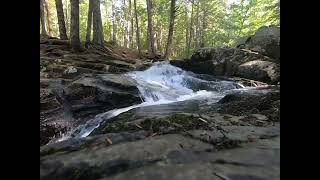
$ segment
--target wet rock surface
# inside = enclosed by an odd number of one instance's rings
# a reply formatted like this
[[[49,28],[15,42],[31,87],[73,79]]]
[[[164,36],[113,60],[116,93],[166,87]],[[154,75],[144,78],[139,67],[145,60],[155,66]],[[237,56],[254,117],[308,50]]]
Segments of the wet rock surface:
[[[68,130],[75,127],[98,114],[112,109],[130,106],[132,105],[141,103],[141,99],[137,88],[133,83],[128,81],[124,76],[115,74],[108,74],[106,75],[84,75],[79,78],[69,82],[45,80],[40,81],[40,85],[44,88],[40,88],[40,145],[43,145],[49,142],[50,140],[60,136]]]
[[[137,60],[131,52],[106,45],[107,52],[102,53],[92,49],[88,49],[78,54],[71,53],[68,43],[55,39],[41,39],[40,44],[40,179],[46,180],[55,179],[110,179],[123,180],[127,179],[148,180],[163,180],[167,179],[180,180],[198,179],[202,180],[235,180],[239,179],[270,180],[280,179],[280,86],[276,85],[269,86],[266,84],[276,84],[280,82],[280,61],[276,53],[263,50],[270,47],[269,41],[262,41],[263,37],[269,37],[269,30],[264,29],[258,32],[253,36],[260,36],[246,39],[243,47],[233,48],[206,48],[197,50],[190,60],[172,60],[170,64],[198,73],[194,76],[205,81],[193,82],[184,82],[198,90],[203,89],[217,91],[205,82],[212,80],[211,84],[230,81],[239,83],[238,87],[249,86],[254,88],[228,89],[222,99],[214,97],[210,98],[198,98],[167,104],[138,107],[111,118],[101,116],[103,122],[88,136],[84,138],[75,137],[59,142],[55,142],[57,138],[74,128],[84,124],[97,115],[109,110],[127,107],[142,103],[138,88],[135,83],[122,74],[134,70],[144,70],[152,65],[152,61]],[[161,58],[153,61],[162,61]]]
[[[87,138],[72,139],[40,147],[40,179],[182,179],[280,179],[280,132],[279,111],[274,110],[279,99],[279,91],[276,87],[264,90],[249,90],[245,92],[232,92],[216,103],[208,104],[209,99],[193,100],[169,104],[144,107],[131,110],[109,120],[98,128]]]

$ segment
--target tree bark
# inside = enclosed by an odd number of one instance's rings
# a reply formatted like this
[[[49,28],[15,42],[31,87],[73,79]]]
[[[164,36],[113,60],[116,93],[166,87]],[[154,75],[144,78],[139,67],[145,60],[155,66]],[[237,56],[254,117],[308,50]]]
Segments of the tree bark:
[[[116,32],[117,34],[116,20],[116,16],[115,9],[114,0],[112,2],[112,24],[113,28],[112,35],[112,39],[115,43],[117,39]]]
[[[50,15],[51,17],[50,12],[47,0],[44,0],[45,10],[46,8],[46,13],[47,27],[49,35],[50,36],[52,36],[52,31],[51,26]]]
[[[157,47],[156,47],[158,51],[162,54],[161,39],[162,41],[162,26],[160,22],[158,26],[159,26],[159,27],[158,31],[154,34],[156,34],[156,43]]]
[[[193,10],[194,12],[193,5],[193,0],[192,0],[191,7],[192,10],[191,11],[190,23],[189,30],[188,44],[187,49],[187,55],[189,58],[190,53],[191,43],[192,38],[193,24]]]
[[[88,17],[87,22],[87,27],[86,38],[86,42],[90,42],[91,40],[91,32],[92,28],[91,30],[92,25],[93,9],[93,0],[89,0],[88,16],[87,19]]]
[[[148,31],[150,48],[149,49],[149,56],[150,58],[154,58],[155,56],[156,51],[155,53],[154,39],[153,24],[153,18],[152,20],[153,12],[153,7],[152,0],[146,0],[147,4],[148,23]]]
[[[79,31],[79,0],[70,0],[71,4],[71,14],[70,31],[70,43],[73,50],[77,52],[81,50],[80,44]]]
[[[185,55],[188,56],[188,42],[189,28],[190,27],[186,26],[185,31],[186,32],[185,37],[186,37],[185,42],[186,43],[185,46]],[[186,4],[185,9],[185,22],[188,22],[188,8]]]
[[[70,20],[69,16],[70,16],[68,12],[69,12],[69,0],[65,0],[64,3],[65,1],[65,16],[66,28],[67,36],[70,32]]]
[[[66,32],[66,29],[64,16],[62,0],[55,0],[57,13],[58,22],[59,30],[60,39],[64,40],[68,39]]]
[[[129,25],[128,20],[128,15],[126,11],[126,0],[123,0],[123,4],[124,20],[124,26],[125,30],[124,35],[124,47],[128,47],[128,40],[129,42],[128,37],[129,34],[128,29],[128,23]]]
[[[132,10],[132,5],[131,0],[129,0],[129,17],[130,21],[129,36],[129,40],[130,48],[133,48],[133,32],[134,34],[133,30],[134,31],[133,27],[134,27],[133,21]]]
[[[199,6],[199,2],[198,0],[196,7],[196,16],[195,31],[195,47],[198,48],[200,47],[200,41],[199,43],[200,39],[200,23],[199,19],[200,20],[199,18],[200,14],[199,9],[200,11]]]
[[[104,46],[103,45],[104,43],[103,29],[101,16],[100,5],[100,0],[91,0],[94,2],[93,5],[93,43]]]
[[[206,10],[203,11],[202,23],[201,36],[200,45],[201,49],[203,47],[205,47],[205,35],[207,22],[206,21]],[[205,8],[205,4],[203,7]]]
[[[138,48],[139,56],[141,56],[141,50],[140,37],[140,33],[138,20],[137,9],[136,4],[136,0],[134,0],[134,11],[135,15],[136,27],[136,39],[137,43],[136,41]]]
[[[171,0],[171,6],[170,15],[170,19],[169,30],[167,43],[165,55],[165,59],[168,59],[171,54],[172,42],[174,29],[175,19],[176,8],[175,6],[176,0]]]
[[[42,30],[41,34],[47,36],[46,26],[45,19],[44,11],[43,0],[40,0],[40,14],[41,28],[41,32]]]

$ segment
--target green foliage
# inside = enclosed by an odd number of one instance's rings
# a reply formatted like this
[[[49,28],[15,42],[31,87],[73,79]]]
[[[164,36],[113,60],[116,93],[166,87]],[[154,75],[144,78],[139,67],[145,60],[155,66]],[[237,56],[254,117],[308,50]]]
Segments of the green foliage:
[[[252,35],[260,26],[271,25],[280,26],[280,5],[279,0],[238,0],[231,4],[226,2],[231,2],[231,0],[176,0],[176,15],[173,40],[172,58],[179,58],[186,57],[187,37],[187,31],[189,31],[191,19],[193,20],[190,52],[200,47],[201,41],[205,47],[226,45],[233,46],[236,39],[243,36]],[[112,39],[112,4],[115,5],[117,29],[117,43],[124,46],[124,40],[126,33],[125,28],[134,18],[134,13],[133,0],[131,0],[132,8],[131,6],[132,16],[129,13],[129,0],[125,0],[125,7],[123,7],[124,0],[106,0],[101,2],[101,9],[105,41]],[[169,28],[170,4],[170,0],[153,0],[153,5],[154,9],[153,14],[155,40],[158,53],[164,54]],[[141,46],[143,50],[148,50],[148,36],[147,21],[146,0],[137,0],[137,10],[140,29],[140,36]],[[80,0],[80,35],[81,41],[85,41],[87,21],[87,16],[89,0]],[[56,12],[54,0],[48,0],[48,2],[51,14],[50,18],[51,22],[53,36],[59,36],[58,29]],[[70,16],[70,2],[63,0],[65,11],[68,4],[68,19],[66,19],[67,28]],[[136,28],[134,23],[133,43],[136,44],[135,32]],[[193,5],[194,12],[191,18],[191,8]]]

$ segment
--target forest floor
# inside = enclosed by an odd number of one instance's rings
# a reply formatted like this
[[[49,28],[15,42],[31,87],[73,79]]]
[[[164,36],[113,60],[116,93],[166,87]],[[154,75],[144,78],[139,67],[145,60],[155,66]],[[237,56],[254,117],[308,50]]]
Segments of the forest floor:
[[[147,57],[147,53],[143,51],[143,54],[140,58],[137,50],[121,47],[114,44],[110,42],[106,42],[105,47],[106,51],[103,51],[97,48],[84,49],[80,52],[76,53],[72,51],[68,41],[51,38],[52,39],[44,38],[40,38],[40,78],[60,78],[71,79],[82,74],[91,73],[95,74],[104,73],[122,73],[142,68],[148,63],[144,61]]]

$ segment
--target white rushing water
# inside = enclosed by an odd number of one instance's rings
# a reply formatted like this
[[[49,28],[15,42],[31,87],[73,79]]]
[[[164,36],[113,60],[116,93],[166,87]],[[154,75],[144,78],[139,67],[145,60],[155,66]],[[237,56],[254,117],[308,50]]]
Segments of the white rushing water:
[[[165,104],[192,99],[209,98],[217,101],[225,95],[227,91],[239,88],[239,85],[231,81],[211,80],[209,81],[198,78],[196,74],[185,71],[177,67],[173,66],[165,60],[164,62],[158,62],[149,68],[143,71],[135,71],[125,74],[127,78],[136,84],[140,92],[143,103],[123,108],[111,110],[101,114],[96,115],[96,117],[90,120],[85,124],[80,126],[74,131],[68,135],[66,135],[57,141],[62,141],[72,137],[86,137],[103,122],[122,113],[138,107]]]

